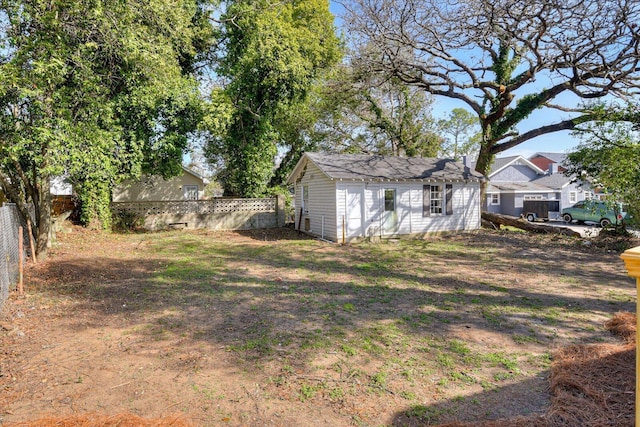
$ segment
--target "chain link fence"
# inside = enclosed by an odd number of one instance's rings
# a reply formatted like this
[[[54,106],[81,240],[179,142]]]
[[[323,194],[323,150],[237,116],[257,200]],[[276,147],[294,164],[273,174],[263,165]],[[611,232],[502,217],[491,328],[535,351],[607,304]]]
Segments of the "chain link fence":
[[[19,250],[19,228],[22,224],[16,206],[11,204],[6,204],[0,207],[0,307],[1,309],[9,295],[9,290],[14,288],[18,282],[20,273],[19,268],[20,255]],[[24,245],[25,249],[28,246]],[[23,253],[23,260],[25,258]]]

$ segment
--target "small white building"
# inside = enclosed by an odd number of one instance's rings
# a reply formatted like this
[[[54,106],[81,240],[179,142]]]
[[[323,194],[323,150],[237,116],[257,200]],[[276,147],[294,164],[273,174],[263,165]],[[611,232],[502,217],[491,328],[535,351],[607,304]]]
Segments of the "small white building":
[[[133,182],[127,181],[115,187],[112,192],[112,198],[113,202],[131,202],[164,201],[197,200],[203,199],[204,193],[205,179],[197,173],[187,168],[183,167],[183,173],[177,176],[166,180],[159,176],[153,176],[143,175],[139,181]]]
[[[337,242],[346,242],[362,238],[383,238],[414,234],[419,235],[434,232],[472,230],[480,228],[480,186],[483,176],[460,163],[449,159],[425,158],[407,158],[391,156],[376,156],[356,154],[336,154],[304,153],[286,182],[295,185],[295,224],[296,228],[318,237]]]

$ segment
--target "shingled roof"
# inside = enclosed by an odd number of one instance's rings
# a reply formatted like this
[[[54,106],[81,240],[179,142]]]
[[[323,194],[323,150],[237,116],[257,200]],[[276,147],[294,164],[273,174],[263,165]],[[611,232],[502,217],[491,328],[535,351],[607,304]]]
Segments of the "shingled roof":
[[[305,153],[288,179],[288,183],[293,183],[301,173],[307,161],[311,161],[328,177],[333,180],[355,180],[378,181],[396,180],[411,181],[436,180],[443,181],[479,181],[484,179],[482,175],[451,159],[385,156],[358,154],[341,154]]]

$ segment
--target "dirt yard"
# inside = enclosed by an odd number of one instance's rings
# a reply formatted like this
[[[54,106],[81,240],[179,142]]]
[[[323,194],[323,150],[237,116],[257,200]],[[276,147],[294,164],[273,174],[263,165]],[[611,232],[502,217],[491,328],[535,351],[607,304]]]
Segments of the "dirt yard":
[[[0,315],[0,424],[24,421],[48,415],[86,413],[115,414],[126,412],[145,417],[177,416],[197,426],[419,426],[449,422],[504,419],[544,412],[549,403],[548,378],[553,352],[569,344],[616,342],[603,325],[616,311],[635,311],[635,282],[627,276],[617,246],[560,237],[532,236],[523,233],[485,231],[413,241],[396,241],[340,246],[305,238],[288,229],[242,233],[227,233],[175,231],[151,234],[106,234],[74,227],[72,233],[61,235],[47,262],[27,266],[25,299],[12,295]]]

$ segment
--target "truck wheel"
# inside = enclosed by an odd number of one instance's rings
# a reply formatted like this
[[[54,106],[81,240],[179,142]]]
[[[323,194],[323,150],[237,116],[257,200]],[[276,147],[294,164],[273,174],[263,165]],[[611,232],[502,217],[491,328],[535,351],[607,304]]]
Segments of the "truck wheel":
[[[571,215],[567,213],[568,214],[564,214],[562,217],[565,223],[571,223],[572,221],[572,217]]]
[[[535,220],[535,215],[530,213],[531,214],[527,214],[526,219],[530,222],[534,222]]]

